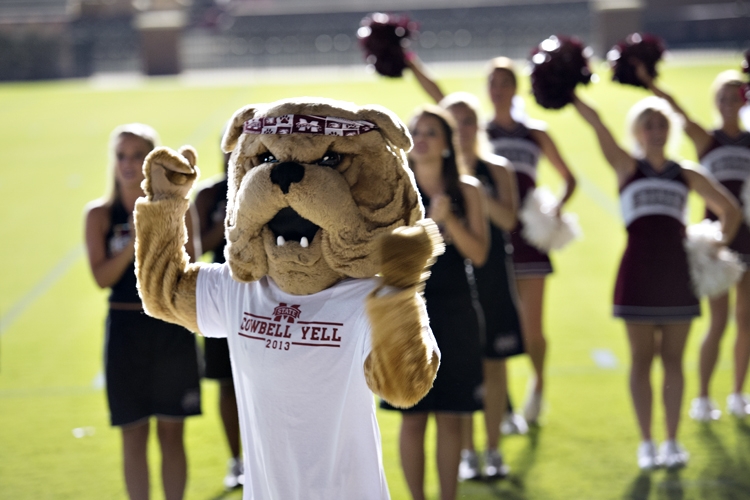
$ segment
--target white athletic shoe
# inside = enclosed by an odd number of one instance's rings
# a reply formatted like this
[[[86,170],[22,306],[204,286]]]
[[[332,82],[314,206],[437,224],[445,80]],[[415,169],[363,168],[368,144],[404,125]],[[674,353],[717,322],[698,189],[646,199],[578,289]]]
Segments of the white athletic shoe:
[[[537,424],[539,416],[541,412],[542,402],[542,398],[541,394],[536,392],[532,391],[529,396],[524,407],[523,415],[525,419],[528,424]]]
[[[689,459],[689,453],[682,448],[675,440],[667,440],[660,445],[659,458],[666,469],[675,469],[683,467],[686,465]]]
[[[510,469],[504,462],[502,454],[497,450],[486,450],[484,456],[484,466],[483,468],[485,479],[500,479],[505,477],[509,474]]]
[[[660,467],[662,464],[660,456],[657,454],[655,445],[653,441],[649,440],[650,441],[642,441],[639,446],[637,452],[637,461],[638,465],[641,470],[653,470]]]
[[[528,424],[522,415],[510,412],[507,412],[502,421],[500,427],[500,432],[504,435],[514,435],[512,434],[525,435],[528,431]]]
[[[226,489],[233,489],[238,487],[244,485],[244,468],[242,460],[240,459],[231,458],[228,462],[227,473],[224,479],[224,485]]]
[[[734,393],[727,396],[727,409],[729,413],[739,418],[743,418],[750,415],[750,396],[741,394]]]
[[[689,416],[693,419],[700,422],[708,422],[719,419],[721,415],[721,411],[716,406],[708,397],[699,397],[692,400],[689,412]]]
[[[471,450],[465,449],[461,451],[461,460],[459,465],[458,476],[460,481],[473,480],[480,479],[481,477],[478,458],[475,452]]]

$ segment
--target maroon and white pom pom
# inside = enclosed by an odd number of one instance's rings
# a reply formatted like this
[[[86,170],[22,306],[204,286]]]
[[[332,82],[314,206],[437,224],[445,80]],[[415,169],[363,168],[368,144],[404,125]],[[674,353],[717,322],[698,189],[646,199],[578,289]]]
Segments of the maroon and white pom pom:
[[[636,75],[635,67],[632,63],[632,59],[637,59],[644,64],[649,74],[653,78],[657,77],[656,65],[661,59],[665,50],[663,42],[660,38],[647,34],[634,33],[629,35],[623,40],[617,43],[607,54],[607,59],[613,72],[612,80],[624,84],[642,87],[647,87]]]
[[[368,65],[374,68],[379,74],[389,77],[401,77],[406,66],[405,49],[410,44],[410,39],[417,28],[417,24],[409,20],[407,16],[400,16],[382,13],[372,13],[362,19],[360,27],[357,32],[358,39]]]
[[[572,102],[573,92],[578,83],[587,84],[591,81],[592,75],[588,65],[588,60],[592,53],[591,49],[585,46],[578,38],[559,35],[549,37],[532,50],[530,57],[532,92],[538,104],[546,109],[558,109]]]
[[[582,236],[582,231],[579,224],[577,215],[572,213],[562,213],[559,217],[555,215],[554,210],[558,203],[558,199],[545,187],[538,187],[527,195],[519,214],[519,218],[523,224],[522,233],[523,237],[536,248],[544,252],[561,249]]]
[[[687,237],[684,242],[689,264],[689,270],[694,291],[699,298],[705,296],[712,297],[723,294],[740,280],[745,270],[745,266],[740,260],[737,253],[724,246],[719,245],[722,235],[720,222],[706,219],[700,223],[687,226]]]

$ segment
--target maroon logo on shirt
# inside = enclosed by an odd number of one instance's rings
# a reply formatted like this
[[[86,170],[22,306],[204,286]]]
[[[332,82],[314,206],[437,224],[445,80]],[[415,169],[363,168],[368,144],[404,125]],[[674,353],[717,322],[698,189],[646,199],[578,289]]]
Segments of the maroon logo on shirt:
[[[313,321],[300,321],[301,312],[299,304],[292,304],[281,303],[273,309],[272,315],[264,316],[244,311],[240,324],[238,335],[246,338],[264,341],[267,348],[277,350],[288,351],[294,346],[323,347],[332,347],[337,348],[341,346],[342,340],[340,332],[344,324],[337,322]]]
[[[284,317],[288,323],[294,323],[295,319],[299,319],[301,312],[298,305],[288,305],[285,303],[280,303],[279,306],[275,307],[273,313],[273,320],[277,322],[281,322]]]

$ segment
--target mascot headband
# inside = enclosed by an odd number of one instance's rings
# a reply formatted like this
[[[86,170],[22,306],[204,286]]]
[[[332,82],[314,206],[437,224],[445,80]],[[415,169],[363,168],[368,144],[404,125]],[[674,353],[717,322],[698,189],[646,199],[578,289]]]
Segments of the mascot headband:
[[[275,117],[262,117],[254,118],[245,122],[243,128],[243,133],[254,134],[278,134],[282,135],[295,134],[305,134],[339,136],[356,136],[379,128],[375,124],[367,121],[356,121],[335,117],[309,115],[289,114]]]

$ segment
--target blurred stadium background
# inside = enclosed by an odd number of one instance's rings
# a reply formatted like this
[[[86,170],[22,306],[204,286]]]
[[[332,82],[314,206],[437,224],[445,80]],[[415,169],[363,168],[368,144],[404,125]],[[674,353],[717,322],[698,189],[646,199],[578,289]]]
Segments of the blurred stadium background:
[[[645,31],[663,38],[669,49],[743,49],[750,45],[750,0],[468,0],[460,3],[452,0],[0,0],[0,80],[25,80],[82,77],[104,72],[142,72],[149,75],[175,74],[185,70],[303,66],[355,65],[363,63],[356,37],[356,28],[365,14],[376,11],[405,13],[420,24],[413,43],[424,61],[483,61],[500,53],[516,58],[525,58],[530,48],[551,34],[576,35],[594,48],[596,55],[603,56],[612,44],[630,32]]]

